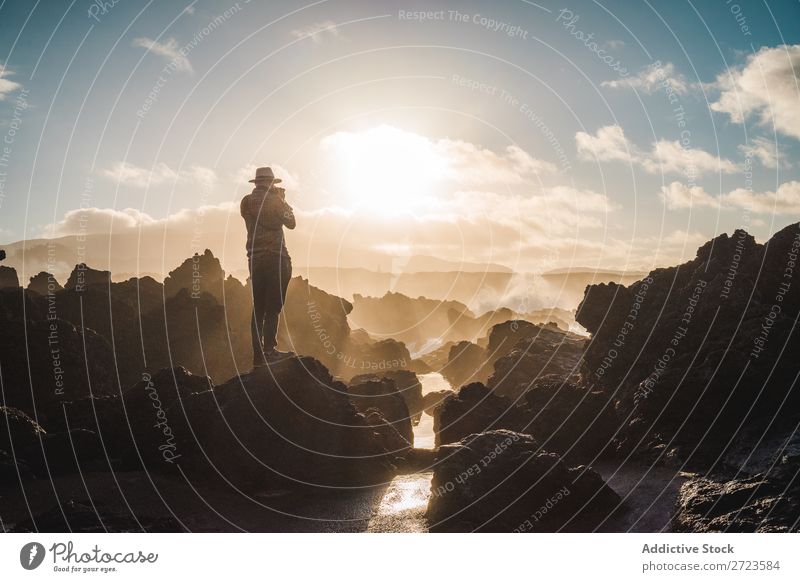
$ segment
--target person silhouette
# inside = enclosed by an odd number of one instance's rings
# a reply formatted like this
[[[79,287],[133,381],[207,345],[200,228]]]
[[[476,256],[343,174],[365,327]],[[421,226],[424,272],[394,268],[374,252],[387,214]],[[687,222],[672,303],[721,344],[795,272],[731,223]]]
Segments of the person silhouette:
[[[288,284],[292,274],[292,263],[285,244],[283,228],[295,229],[296,223],[292,207],[285,201],[285,190],[277,185],[282,182],[269,167],[259,167],[251,183],[255,184],[253,191],[241,200],[240,211],[247,227],[247,253],[253,299],[253,311],[251,323],[254,369],[290,356],[289,352],[281,352],[276,349],[279,316],[284,305]]]

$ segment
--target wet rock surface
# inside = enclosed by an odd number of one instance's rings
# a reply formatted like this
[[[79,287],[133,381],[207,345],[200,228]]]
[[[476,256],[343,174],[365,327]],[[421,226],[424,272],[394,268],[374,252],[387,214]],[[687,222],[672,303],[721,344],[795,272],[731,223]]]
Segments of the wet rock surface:
[[[591,531],[619,504],[619,498],[596,472],[586,467],[568,468],[557,454],[545,452],[531,436],[510,431],[498,430],[469,436],[458,442],[440,447],[431,485],[432,493],[426,514],[432,531],[473,531],[516,532]]]

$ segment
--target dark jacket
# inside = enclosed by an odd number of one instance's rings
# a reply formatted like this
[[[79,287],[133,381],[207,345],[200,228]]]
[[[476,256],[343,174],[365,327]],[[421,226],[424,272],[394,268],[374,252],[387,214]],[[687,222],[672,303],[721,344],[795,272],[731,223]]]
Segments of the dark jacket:
[[[247,252],[249,257],[267,254],[288,256],[284,241],[283,226],[293,230],[296,225],[293,211],[282,195],[274,191],[257,187],[242,199],[240,207],[241,214],[245,221],[247,229]]]

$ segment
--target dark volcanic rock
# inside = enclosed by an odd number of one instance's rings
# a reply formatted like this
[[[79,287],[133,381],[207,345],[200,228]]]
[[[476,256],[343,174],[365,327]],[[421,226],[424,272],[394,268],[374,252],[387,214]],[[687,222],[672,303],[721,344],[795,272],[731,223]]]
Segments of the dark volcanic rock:
[[[125,508],[107,506],[100,500],[87,500],[71,500],[18,524],[12,529],[12,533],[93,533],[97,532],[120,533],[134,533],[139,532],[158,533],[181,532],[186,530],[176,519],[169,515],[155,516],[134,515]]]
[[[322,487],[377,484],[383,482],[394,468],[387,460],[388,452],[377,433],[356,410],[349,398],[344,384],[335,380],[321,363],[311,358],[293,357],[235,378],[210,390],[179,399],[165,412],[177,441],[176,453],[181,458],[175,461],[199,479],[213,479],[219,475],[240,487],[296,486],[303,485]]]
[[[111,275],[110,271],[98,270],[89,267],[84,263],[79,263],[72,271],[64,287],[67,290],[71,291],[82,292],[92,287],[97,287],[101,289],[107,289],[111,283]]]
[[[385,378],[393,381],[397,390],[404,398],[412,419],[412,423],[416,425],[419,421],[420,416],[423,409],[422,387],[417,375],[413,372],[406,370],[388,370],[386,371],[367,374],[361,374],[353,377],[350,381],[350,386],[369,380]]]
[[[557,381],[541,381],[534,384],[533,388],[525,392],[518,414],[522,419],[521,430],[534,436],[547,450],[572,459],[584,460],[593,459],[608,447],[618,426],[617,418],[607,396],[599,391],[593,391],[580,383]]]
[[[411,417],[405,400],[392,379],[388,378],[376,379],[363,379],[352,382],[347,389],[351,400],[358,411],[366,414],[369,410],[374,409],[378,410],[387,422],[392,425],[407,443],[402,450],[390,451],[402,457],[413,444],[413,437]]]
[[[618,436],[621,449],[649,454],[668,450],[699,468],[708,467],[731,446],[768,428],[788,428],[800,403],[800,389],[795,381],[800,370],[800,335],[795,326],[800,308],[800,286],[787,277],[787,268],[794,268],[800,248],[800,224],[796,223],[775,234],[765,245],[758,244],[750,235],[739,229],[731,236],[723,234],[701,246],[695,259],[676,267],[658,269],[629,287],[611,284],[588,286],[576,318],[593,336],[585,353],[587,385],[612,397],[623,427]]]
[[[182,290],[188,290],[191,297],[196,298],[205,293],[212,295],[218,302],[223,302],[223,289],[225,274],[219,261],[210,250],[206,249],[202,255],[195,253],[193,257],[187,259],[178,267],[169,273],[164,282],[164,293],[167,298],[175,297]]]
[[[41,295],[45,295],[63,291],[63,288],[53,275],[43,271],[30,278],[27,290],[37,293]]]
[[[441,373],[453,387],[460,387],[465,383],[479,381],[489,376],[486,368],[488,356],[486,350],[474,343],[467,341],[460,341],[450,347],[446,365],[441,369]]]
[[[16,270],[12,267],[0,266],[0,289],[11,288],[16,288],[20,286],[19,281]]]
[[[447,398],[455,395],[455,392],[451,390],[441,390],[427,393],[423,398],[424,412],[434,417],[434,410]]]
[[[4,406],[0,406],[0,449],[8,452],[17,451],[17,455],[21,449],[34,443],[38,443],[40,438],[46,435],[46,431],[35,421],[22,411],[11,407]]]
[[[442,446],[439,450],[431,488],[432,493],[426,514],[432,531],[552,532],[557,531],[591,531],[616,508],[619,498],[595,471],[586,467],[568,468],[557,454],[544,452],[531,436],[509,431],[499,430],[469,436],[457,443]]]
[[[685,532],[797,532],[800,526],[800,456],[794,456],[782,460],[769,471],[752,477],[729,480],[718,480],[702,477],[695,478],[683,484],[680,493],[678,512],[673,521],[674,530]]]
[[[495,395],[481,383],[473,383],[464,386],[456,393],[444,399],[440,405],[434,410],[434,427],[437,445],[456,442],[470,434],[479,433],[498,428],[516,429],[520,423],[518,411],[510,400]]]
[[[490,338],[490,352],[495,344],[497,352],[502,352],[507,345],[501,342],[512,341],[516,337],[522,335],[507,354],[494,361],[494,372],[489,379],[487,384],[496,394],[516,399],[532,387],[535,381],[549,375],[564,379],[574,376],[578,371],[585,346],[585,339],[561,330],[556,325],[538,326],[524,322],[510,322],[509,326],[516,323],[518,327],[517,332],[503,334],[501,326],[497,326],[498,333],[493,329]],[[501,341],[497,336],[504,337]]]

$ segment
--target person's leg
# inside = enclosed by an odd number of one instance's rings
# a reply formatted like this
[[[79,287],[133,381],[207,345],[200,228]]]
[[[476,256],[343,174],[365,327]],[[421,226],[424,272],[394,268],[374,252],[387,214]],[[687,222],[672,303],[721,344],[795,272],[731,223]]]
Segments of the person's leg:
[[[271,261],[272,273],[266,308],[264,331],[264,347],[266,353],[274,351],[277,345],[277,337],[279,317],[285,301],[287,287],[292,273],[291,261],[288,257],[278,256]]]
[[[253,352],[253,362],[254,366],[263,365],[265,362],[263,343],[263,330],[266,312],[267,294],[267,289],[269,281],[269,274],[264,267],[263,260],[255,259],[251,259],[250,263],[251,285],[253,296],[253,312],[251,320],[251,329]]]

